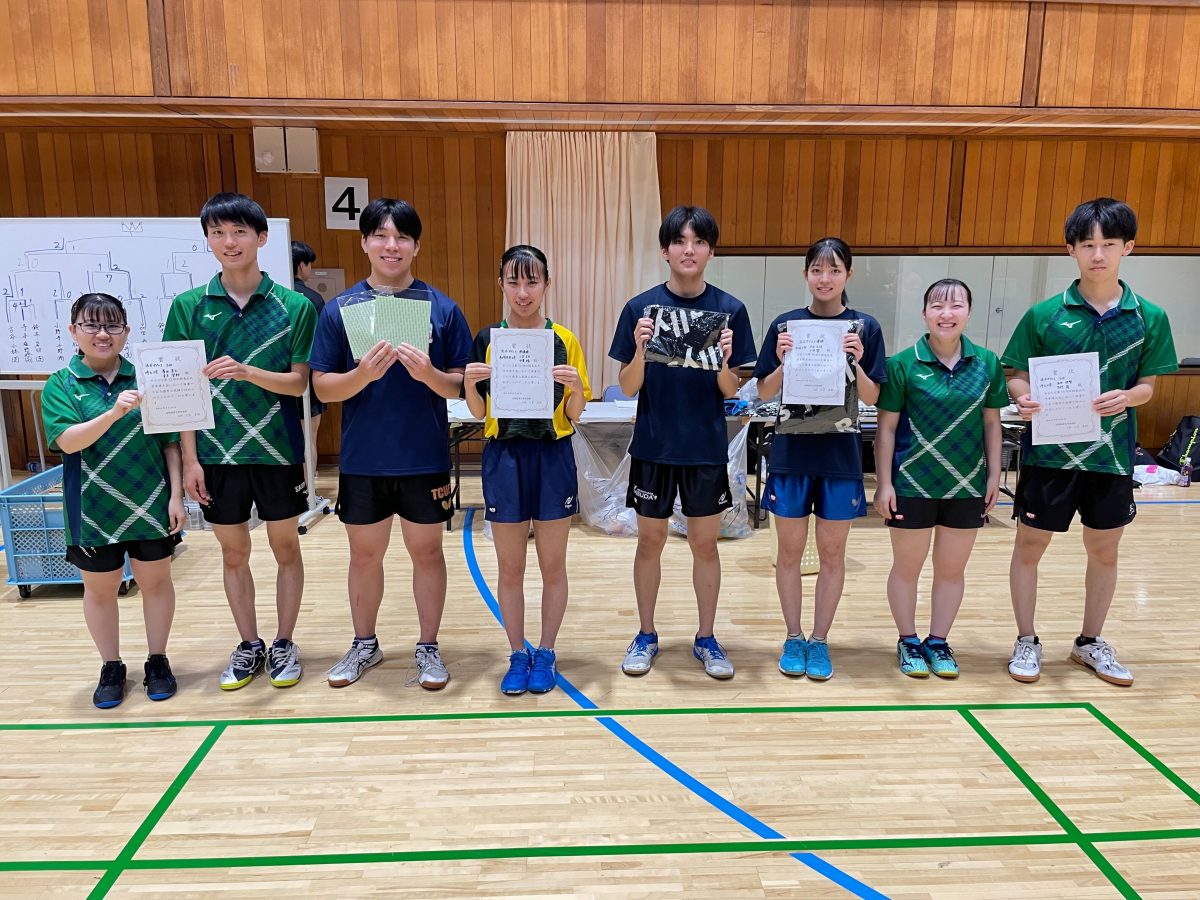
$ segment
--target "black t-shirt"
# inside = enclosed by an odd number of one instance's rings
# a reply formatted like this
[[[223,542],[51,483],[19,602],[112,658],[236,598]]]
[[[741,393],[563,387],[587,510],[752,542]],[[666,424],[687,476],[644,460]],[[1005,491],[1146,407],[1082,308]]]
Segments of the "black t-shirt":
[[[728,454],[723,397],[717,382],[718,372],[696,368],[678,368],[647,362],[644,383],[638,395],[637,417],[629,451],[632,456],[643,461],[675,465],[708,465],[725,464]],[[727,313],[733,334],[733,349],[730,368],[751,364],[756,356],[750,317],[741,301],[710,284],[700,296],[693,298],[680,297],[661,284],[631,299],[622,310],[609,352],[610,357],[624,364],[632,361],[636,353],[635,327],[648,305],[670,306]]]

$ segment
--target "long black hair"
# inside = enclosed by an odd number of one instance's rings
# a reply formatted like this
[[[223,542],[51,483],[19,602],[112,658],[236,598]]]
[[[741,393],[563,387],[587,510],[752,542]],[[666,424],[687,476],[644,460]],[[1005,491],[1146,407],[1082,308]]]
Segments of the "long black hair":
[[[526,279],[539,278],[546,283],[550,281],[550,276],[547,259],[543,251],[531,245],[519,244],[508,248],[501,257],[499,269],[499,276],[502,281],[507,276]]]
[[[850,248],[842,239],[835,237],[824,237],[813,243],[808,250],[805,257],[805,272],[816,263],[840,262],[848,272],[852,268],[853,255]]]

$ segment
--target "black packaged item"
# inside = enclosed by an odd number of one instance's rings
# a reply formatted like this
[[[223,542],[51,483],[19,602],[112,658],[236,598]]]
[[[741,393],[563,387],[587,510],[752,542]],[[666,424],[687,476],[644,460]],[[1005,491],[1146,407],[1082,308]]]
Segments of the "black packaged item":
[[[1156,457],[1158,464],[1176,471],[1182,471],[1184,459],[1191,459],[1194,463],[1200,459],[1200,416],[1186,415],[1181,419],[1169,440],[1163,447]]]
[[[782,434],[809,434],[860,433],[859,402],[857,384],[857,365],[852,354],[846,352],[846,385],[844,404],[824,406],[780,404],[775,431]],[[848,320],[847,333],[862,335],[864,331],[864,321],[860,319]],[[787,331],[786,321],[777,326],[780,332]]]
[[[654,329],[645,349],[645,360],[675,367],[688,367],[718,372],[723,366],[723,356],[720,346],[721,332],[728,326],[728,315],[724,313],[668,306],[651,305],[644,309],[644,316],[654,321]]]

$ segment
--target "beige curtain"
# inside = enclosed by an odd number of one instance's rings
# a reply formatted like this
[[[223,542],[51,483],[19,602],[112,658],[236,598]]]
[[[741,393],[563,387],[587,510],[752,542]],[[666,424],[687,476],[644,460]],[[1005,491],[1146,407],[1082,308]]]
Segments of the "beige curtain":
[[[593,395],[598,399],[604,386],[616,383],[619,365],[606,356],[620,311],[627,300],[661,279],[657,232],[661,219],[655,136],[645,133],[582,132],[519,132],[506,135],[507,246],[526,242],[542,249],[548,258],[552,280],[544,312],[577,334],[586,357]]]

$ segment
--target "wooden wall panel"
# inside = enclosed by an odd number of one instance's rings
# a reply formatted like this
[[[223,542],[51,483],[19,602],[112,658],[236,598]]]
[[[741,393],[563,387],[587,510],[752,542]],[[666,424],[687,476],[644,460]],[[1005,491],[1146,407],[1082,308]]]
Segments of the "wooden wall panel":
[[[52,4],[41,0],[0,0],[0,19],[6,26],[0,30],[0,95],[75,96],[152,96],[153,91],[147,0],[56,0]]]
[[[936,105],[1019,105],[1029,10],[1027,2],[910,0],[816,0],[806,3],[727,0],[310,0],[298,5],[266,0],[166,0],[166,23],[172,91],[177,96],[605,103],[726,103]]]
[[[722,246],[767,249],[804,247],[821,236],[837,234],[853,245],[877,247],[944,246],[948,213],[952,142],[948,139],[821,139],[747,136],[740,138],[702,138],[662,137],[658,143],[661,200],[664,211],[680,202],[706,206],[719,219]]]
[[[1001,247],[1033,247],[1062,245],[1062,224],[1076,203],[1099,196],[1113,196],[1128,202],[1139,215],[1138,245],[1144,248],[1184,248],[1200,246],[1200,222],[1195,214],[1200,201],[1200,147],[1193,142],[1177,141],[1023,140],[991,139],[967,141],[959,242],[960,246]]]
[[[1182,416],[1200,414],[1200,371],[1188,369],[1169,375],[1159,376],[1156,381],[1155,392],[1150,402],[1137,410],[1139,443],[1152,453],[1156,453],[1170,437]]]
[[[1060,4],[1049,3],[1046,7],[1038,103],[1043,106],[1119,108],[1161,108],[1200,109],[1200,7],[1173,7]]]
[[[1139,215],[1138,245],[1143,249],[1176,249],[1200,247],[1200,145],[1183,141],[1140,141],[913,138],[803,138],[758,136],[699,138],[675,136],[658,139],[658,155],[662,209],[686,202],[707,206],[719,219],[724,247],[763,250],[800,248],[826,233],[840,235],[854,246],[876,249],[1001,248],[1042,250],[1062,245],[1062,223],[1076,203],[1099,196],[1113,196],[1129,202]],[[962,172],[954,172],[954,146],[961,146]]]

